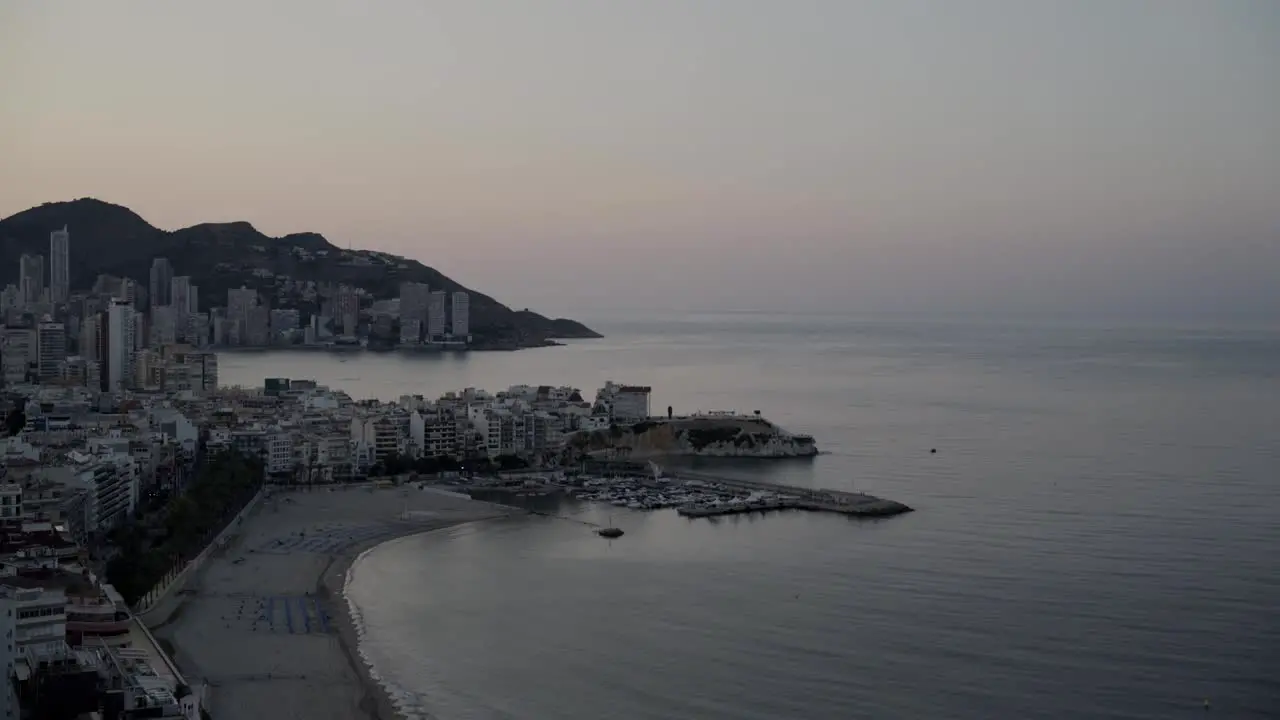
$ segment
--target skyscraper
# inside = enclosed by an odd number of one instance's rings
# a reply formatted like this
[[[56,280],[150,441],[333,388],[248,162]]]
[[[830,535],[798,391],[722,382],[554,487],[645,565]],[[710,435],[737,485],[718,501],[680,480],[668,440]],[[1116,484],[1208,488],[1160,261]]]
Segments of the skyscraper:
[[[359,314],[359,297],[354,287],[341,285],[338,290],[336,306],[337,318],[340,324],[343,336],[353,336],[357,333]]]
[[[37,356],[38,374],[41,382],[57,379],[61,374],[61,364],[66,358],[66,331],[63,322],[39,322],[37,329]]]
[[[465,340],[470,333],[469,316],[469,294],[463,291],[455,291],[452,296],[452,308],[451,333],[454,338]]]
[[[44,256],[24,254],[20,258],[20,267],[19,288],[23,304],[29,304],[39,302],[44,289]]]
[[[430,292],[427,311],[427,335],[433,339],[444,335],[447,317],[446,298],[446,292],[442,290]]]
[[[102,359],[102,349],[99,338],[102,332],[102,312],[95,312],[81,320],[81,330],[79,338],[79,354],[91,362],[100,363]]]
[[[249,311],[258,304],[258,296],[256,290],[242,286],[238,289],[229,289],[226,311],[226,318],[232,327],[236,328],[234,341],[228,337],[227,341],[232,344],[241,344],[246,336],[249,320]]]
[[[56,304],[65,303],[69,296],[69,232],[65,224],[63,229],[55,231],[50,234],[50,289],[52,302]]]
[[[168,258],[158,257],[153,259],[150,274],[149,291],[151,308],[172,305],[172,294],[173,268]]]
[[[135,302],[136,295],[135,291],[137,283],[131,278],[127,277],[122,277],[119,282],[119,288],[115,297],[121,301],[131,305]]]
[[[102,390],[109,392],[118,392],[131,382],[134,341],[133,334],[135,325],[132,306],[114,300],[104,313],[103,332],[99,338],[102,349]]]
[[[420,340],[421,328],[426,325],[430,291],[427,284],[414,282],[402,282],[400,286],[401,343],[416,343]]]
[[[169,300],[165,305],[173,305],[178,317],[184,318],[191,313],[191,278],[187,276],[177,276],[171,278]]]
[[[179,336],[178,327],[178,317],[175,309],[172,305],[154,306],[150,312],[151,324],[149,330],[149,345],[154,348],[158,348],[176,343]]]

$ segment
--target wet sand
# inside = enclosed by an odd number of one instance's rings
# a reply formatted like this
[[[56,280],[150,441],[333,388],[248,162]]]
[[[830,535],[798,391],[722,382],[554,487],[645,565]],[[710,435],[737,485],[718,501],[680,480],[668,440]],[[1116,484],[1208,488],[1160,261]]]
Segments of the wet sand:
[[[389,699],[359,659],[355,631],[342,594],[347,569],[360,552],[396,537],[522,512],[518,510],[429,491],[397,488],[373,490],[364,487],[277,494],[265,501],[230,544],[209,561],[176,615],[153,632],[173,645],[176,664],[190,680],[209,684],[210,712],[216,720],[270,718],[343,719],[362,717],[391,720],[397,716]]]

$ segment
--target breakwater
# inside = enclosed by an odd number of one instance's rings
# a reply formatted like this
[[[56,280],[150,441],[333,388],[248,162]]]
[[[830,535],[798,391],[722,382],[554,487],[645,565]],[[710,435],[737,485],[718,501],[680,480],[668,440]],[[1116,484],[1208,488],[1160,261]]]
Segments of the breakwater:
[[[852,503],[823,501],[799,498],[782,498],[723,503],[717,505],[682,507],[676,511],[682,516],[697,518],[759,512],[786,510],[799,510],[829,512],[862,517],[886,517],[911,512],[912,508],[896,501],[886,500],[872,496],[866,496],[864,501]]]
[[[682,507],[677,510],[684,517],[712,517],[736,514],[785,510],[800,510],[836,513],[864,517],[886,517],[910,512],[914,509],[902,503],[877,497],[866,493],[811,488],[753,481],[698,472],[681,470],[676,473],[681,479],[722,485],[752,492],[770,493],[771,497],[766,497],[708,505]]]

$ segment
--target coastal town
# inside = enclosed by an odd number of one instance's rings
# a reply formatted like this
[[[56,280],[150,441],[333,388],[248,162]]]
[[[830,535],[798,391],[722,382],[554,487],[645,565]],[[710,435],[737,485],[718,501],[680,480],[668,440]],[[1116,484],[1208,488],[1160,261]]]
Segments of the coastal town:
[[[208,696],[208,685],[188,680],[151,629],[170,622],[183,585],[213,553],[231,546],[239,525],[254,509],[303,513],[305,530],[285,536],[274,519],[259,549],[278,555],[305,537],[322,557],[429,525],[397,516],[400,506],[420,505],[435,524],[450,513],[460,519],[499,516],[513,509],[453,497],[516,486],[534,493],[557,487],[588,500],[648,509],[681,505],[697,508],[768,502],[779,498],[716,482],[639,477],[624,469],[631,453],[620,447],[595,452],[574,440],[652,423],[649,387],[608,383],[588,402],[577,388],[523,385],[495,393],[473,388],[431,399],[412,394],[391,402],[357,399],[309,380],[269,378],[258,388],[220,388],[209,374],[194,382],[192,368],[216,369],[216,355],[184,346],[163,346],[151,375],[159,384],[115,393],[64,382],[9,384],[4,393],[3,476],[0,480],[4,529],[0,594],[16,633],[3,665],[9,671],[6,703],[32,717],[60,717],[64,706],[86,712],[120,697],[127,706],[159,708],[169,716],[195,718]],[[446,489],[442,493],[359,498],[370,506],[364,527],[320,527],[300,509],[324,500],[291,498],[296,491],[423,484],[427,477]],[[310,594],[306,580],[283,606],[280,632],[338,630],[340,609],[322,608]],[[689,422],[765,422],[760,418],[719,414],[682,418]],[[260,565],[240,559],[225,563],[229,572],[251,572]],[[260,604],[251,611],[269,628],[277,611]],[[174,624],[179,636],[198,614],[190,611]],[[614,468],[605,476],[584,471],[598,464]],[[224,594],[236,581],[211,579]]]
[[[70,293],[66,283],[65,230],[52,238],[52,283],[43,285],[42,258],[23,257],[21,285],[6,288],[0,340],[0,414],[0,616],[6,624],[0,716],[19,718],[207,717],[212,706],[232,717],[278,716],[281,696],[308,706],[302,717],[337,717],[398,712],[359,654],[359,609],[343,602],[345,573],[361,550],[389,539],[466,522],[526,513],[512,497],[556,493],[633,510],[673,509],[688,518],[794,509],[872,516],[906,512],[907,507],[866,495],[761,484],[688,472],[666,474],[655,460],[672,456],[811,457],[818,453],[814,437],[786,432],[757,413],[654,411],[649,386],[607,382],[591,396],[569,386],[519,385],[496,391],[468,387],[438,395],[406,394],[393,401],[357,398],[307,378],[265,378],[259,387],[225,387],[219,380],[216,347],[289,338],[328,342],[326,315],[314,315],[306,328],[257,302],[257,292],[232,289],[224,312],[197,313],[197,287],[155,259],[147,311],[137,310],[143,294],[125,278],[106,278],[88,293]],[[399,308],[402,345],[461,342],[466,336],[467,298],[454,292],[446,319],[439,291],[405,285]],[[339,287],[330,310],[349,343],[357,323],[356,302]],[[623,535],[622,528],[596,528],[607,539]]]

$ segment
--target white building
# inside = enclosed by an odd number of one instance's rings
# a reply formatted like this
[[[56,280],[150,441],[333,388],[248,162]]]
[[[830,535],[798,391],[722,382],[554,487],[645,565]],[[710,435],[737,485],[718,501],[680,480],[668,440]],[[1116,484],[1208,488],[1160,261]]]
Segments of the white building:
[[[452,294],[452,318],[451,333],[454,338],[465,339],[470,335],[469,306],[469,294],[463,291],[457,291]]]
[[[615,422],[637,422],[650,418],[650,403],[651,387],[645,386],[622,385],[609,381],[596,394],[595,413],[608,415]]]
[[[69,232],[65,225],[63,229],[50,233],[50,293],[51,301],[56,304],[65,303],[69,296]]]
[[[354,416],[351,422],[351,440],[359,455],[370,464],[392,454],[406,454],[411,418],[407,415],[400,416],[378,415],[367,417]]]
[[[105,532],[114,528],[132,516],[137,506],[139,495],[139,474],[136,460],[128,454],[105,451],[91,456],[74,450],[67,455],[75,464],[75,476],[70,484],[86,491],[82,523],[88,532]]]
[[[1,711],[13,710],[11,717],[18,718],[16,699],[12,695],[12,677],[25,680],[42,663],[48,663],[65,658],[68,652],[66,641],[66,618],[67,596],[64,588],[45,588],[22,577],[11,574],[0,578],[0,627],[5,637],[0,649],[6,681],[0,692]]]
[[[120,392],[133,376],[134,333],[136,326],[133,307],[127,303],[115,302],[106,311],[106,325],[103,339],[103,390],[109,392]]]
[[[179,410],[171,408],[154,408],[151,412],[151,426],[166,438],[188,453],[195,453],[198,448],[199,434],[199,427],[193,423]]]
[[[277,428],[272,432],[268,433],[265,443],[266,447],[265,468],[266,472],[272,474],[280,474],[289,472],[294,467],[294,458],[292,437],[290,433]]]

